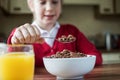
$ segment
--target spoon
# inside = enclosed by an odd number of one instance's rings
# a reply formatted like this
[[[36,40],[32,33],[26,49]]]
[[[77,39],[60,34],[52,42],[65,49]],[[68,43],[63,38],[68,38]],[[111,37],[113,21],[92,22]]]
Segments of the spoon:
[[[42,38],[54,39],[55,39],[55,37],[51,37],[43,36]]]
[[[41,38],[43,38],[54,39],[62,43],[71,43],[75,41],[76,39],[72,41],[60,41],[59,39],[55,39],[55,37],[49,37],[45,36]]]

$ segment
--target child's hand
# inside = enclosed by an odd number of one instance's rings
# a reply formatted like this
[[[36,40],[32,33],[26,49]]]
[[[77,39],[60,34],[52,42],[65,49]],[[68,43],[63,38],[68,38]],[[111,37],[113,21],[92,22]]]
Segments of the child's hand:
[[[40,33],[38,29],[36,28],[37,27],[30,24],[27,23],[17,28],[16,29],[16,30],[11,40],[11,43],[14,44],[18,44],[31,43],[41,43],[45,40],[44,39],[40,37]]]

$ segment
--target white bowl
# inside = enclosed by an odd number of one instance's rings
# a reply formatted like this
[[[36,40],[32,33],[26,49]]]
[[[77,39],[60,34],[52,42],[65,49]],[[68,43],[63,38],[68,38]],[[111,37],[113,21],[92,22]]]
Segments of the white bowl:
[[[75,58],[45,58],[44,56],[43,60],[46,70],[51,74],[57,76],[58,79],[70,79],[83,78],[83,76],[93,70],[95,64],[96,58],[96,56],[92,55],[87,55],[87,57]]]

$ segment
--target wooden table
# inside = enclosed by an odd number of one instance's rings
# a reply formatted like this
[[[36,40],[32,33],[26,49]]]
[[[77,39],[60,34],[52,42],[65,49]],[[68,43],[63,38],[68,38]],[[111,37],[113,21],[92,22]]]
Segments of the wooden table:
[[[107,65],[99,66],[94,68],[93,71],[92,71],[88,74],[85,75],[84,77],[85,78],[81,80],[119,80],[120,80],[120,64],[105,64]],[[46,68],[37,68],[36,67],[35,72],[34,80],[56,80],[56,77],[48,73],[45,69]],[[82,79],[78,79],[80,80]]]

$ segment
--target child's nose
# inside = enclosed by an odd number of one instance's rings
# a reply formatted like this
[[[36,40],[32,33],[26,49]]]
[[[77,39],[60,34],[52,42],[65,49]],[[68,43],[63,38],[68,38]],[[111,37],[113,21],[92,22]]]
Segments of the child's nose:
[[[51,10],[55,7],[50,3],[48,3],[46,6],[46,10]]]

